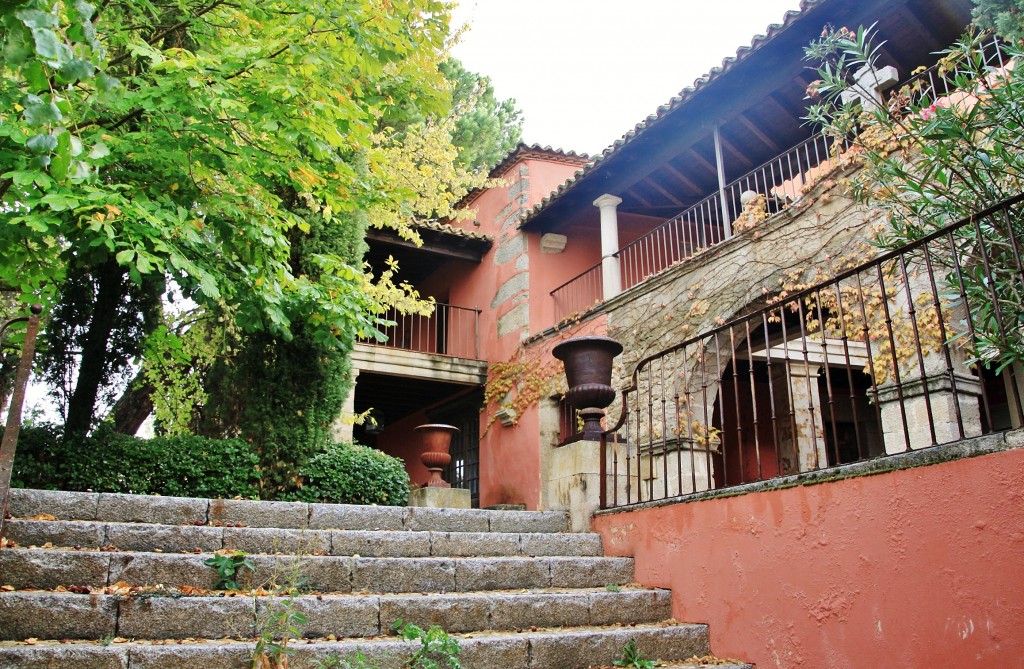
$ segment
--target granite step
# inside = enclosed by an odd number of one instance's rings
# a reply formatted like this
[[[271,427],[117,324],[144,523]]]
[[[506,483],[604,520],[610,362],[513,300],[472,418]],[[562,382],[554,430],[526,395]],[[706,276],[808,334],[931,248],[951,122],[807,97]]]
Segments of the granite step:
[[[298,566],[309,589],[325,592],[434,592],[441,593],[532,588],[587,588],[627,584],[633,579],[633,558],[591,557],[465,557],[385,558],[310,555],[304,556],[252,555],[254,570],[243,573],[238,583],[249,588],[274,582],[281,584],[283,575]],[[218,580],[216,571],[204,563],[212,554],[178,554],[147,552],[107,552],[42,548],[7,548],[0,551],[0,586],[11,586],[15,589],[52,589],[62,586],[83,586],[101,588],[121,583],[137,586],[182,586],[213,590]]]
[[[458,532],[539,533],[568,532],[568,514],[563,512],[511,511],[346,505],[167,497],[121,494],[12,489],[8,511],[14,518],[30,518],[46,514],[60,520],[74,520],[181,525],[241,524],[246,527],[327,530],[370,530]]]
[[[602,556],[600,534],[487,532],[455,532],[372,530],[330,530],[151,524],[147,523],[16,519],[8,520],[4,527],[4,537],[20,546],[44,546],[98,548],[110,546],[129,551],[158,551],[166,553],[207,552],[227,549],[242,550],[248,553],[354,555],[370,557],[494,556]]]
[[[657,623],[632,626],[597,626],[544,629],[515,632],[488,631],[456,636],[462,648],[460,658],[464,669],[581,669],[610,664],[621,657],[623,646],[633,639],[645,657],[677,659],[708,655],[709,649],[707,625]],[[36,642],[32,644],[0,642],[0,667],[35,669],[66,666],[82,669],[237,669],[250,663],[251,641],[225,640],[198,642],[183,641],[168,644],[118,640],[108,644]],[[289,669],[313,669],[318,663],[332,656],[350,658],[360,651],[379,669],[402,669],[403,659],[413,653],[419,644],[390,637],[379,637],[374,639],[348,638],[336,641],[314,640],[293,641],[289,646],[295,653],[289,657]]]
[[[421,626],[438,625],[450,633],[554,627],[651,623],[671,617],[671,598],[668,590],[627,588],[614,592],[603,589],[494,591],[440,595],[402,594],[368,595],[299,595],[291,599],[281,596],[183,596],[169,589],[127,597],[119,594],[79,594],[67,592],[20,591],[0,593],[0,640],[39,639],[98,639],[116,637],[137,639],[246,638],[256,636],[260,622],[270,612],[290,605],[307,616],[308,622],[298,627],[297,637],[369,637],[386,635],[396,620],[416,621]]]

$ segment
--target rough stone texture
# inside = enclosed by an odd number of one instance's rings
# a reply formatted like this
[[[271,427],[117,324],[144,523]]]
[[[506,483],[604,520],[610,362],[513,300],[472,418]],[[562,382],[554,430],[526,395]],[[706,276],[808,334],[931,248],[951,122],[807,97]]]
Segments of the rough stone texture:
[[[428,532],[380,531],[338,530],[331,532],[331,555],[371,557],[427,557],[431,555],[431,538]]]
[[[403,507],[314,504],[310,504],[309,528],[316,529],[363,530],[400,530],[404,529],[403,521],[406,511]]]
[[[206,523],[209,503],[206,499],[133,495],[108,493],[100,493],[95,519],[110,522],[130,522],[153,523],[172,525],[191,524],[197,521]]]
[[[519,304],[510,311],[499,317],[497,325],[497,331],[499,337],[527,328],[529,324],[529,304],[524,302]]]
[[[530,666],[540,669],[541,665],[534,664],[530,660],[529,642],[523,638],[515,636],[503,636],[483,639],[479,638],[466,639],[461,641],[462,651],[460,658],[463,665],[466,669],[525,669]]]
[[[576,588],[599,587],[609,584],[626,584],[633,580],[633,562],[631,558],[550,557],[544,559],[551,566],[551,587]]]
[[[12,520],[4,523],[4,536],[9,540],[21,546],[40,546],[46,543],[51,543],[56,546],[68,546],[99,547],[106,544],[105,524],[94,522],[38,521]]]
[[[529,255],[523,255],[516,259],[514,267],[518,271],[524,272],[529,269]]]
[[[521,558],[471,558],[456,561],[456,578],[457,586],[460,591],[473,591],[548,587],[550,582],[550,573],[548,564],[544,561]]]
[[[48,514],[62,520],[93,520],[97,519],[98,493],[69,492],[11,488],[8,511],[15,518],[27,518],[42,514]]]
[[[449,533],[433,532],[429,534],[431,539],[431,554],[435,556],[514,556],[519,554],[520,537],[516,534],[509,534],[485,532],[478,533],[466,532]]]
[[[633,639],[641,653],[648,658],[683,658],[709,654],[706,626],[697,625],[680,625],[682,626],[654,627],[603,628],[588,630],[572,630],[556,633],[530,635],[532,658],[532,666],[566,669],[587,667],[600,664],[611,665],[612,661],[621,658],[623,646]]]
[[[548,533],[567,532],[569,528],[568,523],[568,514],[562,511],[527,511],[502,511],[490,513],[490,531],[495,532],[538,533]]]
[[[307,527],[309,516],[309,505],[304,503],[242,500],[218,500],[210,500],[209,519],[211,523],[217,521],[237,523],[241,522],[248,527],[277,528],[289,528],[302,529]]]
[[[608,592],[590,593],[590,623],[594,625],[610,625],[622,623],[641,623],[654,622],[671,618],[671,592],[667,590],[624,590],[618,593]]]
[[[10,585],[20,589],[30,588],[51,589],[63,585],[83,585],[93,587],[106,585],[108,570],[111,558],[110,554],[63,551],[48,549],[5,549],[0,552],[0,585]]]
[[[310,589],[323,592],[335,592],[346,593],[352,591],[352,558],[336,556],[309,556],[302,559],[301,563],[293,556],[276,556],[256,555],[251,558],[256,568],[251,581],[258,583],[273,581],[281,585],[289,582],[296,573],[306,580],[306,584]]]
[[[408,500],[408,507],[450,508],[448,509],[468,509],[472,508],[471,492],[467,489],[434,487],[422,487],[411,491]]]
[[[118,646],[72,645],[62,644],[56,645],[15,646],[0,647],[0,667],[23,669],[51,669],[63,667],[78,669],[128,669],[128,652],[126,648]]]
[[[215,570],[203,563],[211,556],[199,554],[194,555],[164,554],[135,552],[111,554],[109,583],[123,582],[133,585],[145,585],[186,586],[213,589],[217,582],[217,575]],[[245,573],[239,583],[249,574]]]
[[[495,602],[491,614],[491,628],[499,630],[520,629],[528,629],[532,626],[543,627],[577,626],[588,625],[590,604],[588,596],[584,594],[552,593],[527,594],[508,595]]]
[[[405,669],[404,659],[412,655],[420,645],[416,642],[402,641],[391,639],[379,639],[372,642],[357,640],[351,640],[329,643],[324,642],[298,645],[293,646],[295,653],[290,659],[290,667],[297,669],[315,669],[316,663],[332,656],[348,660],[354,660],[357,653],[363,653],[369,665],[375,669]],[[467,665],[463,665],[468,669],[474,669]]]
[[[181,598],[159,597],[133,597],[121,601],[117,627],[119,636],[130,638],[157,639],[250,637],[255,635],[254,603],[252,597],[189,597]]]
[[[485,596],[459,594],[426,596],[420,595],[383,595],[380,599],[380,623],[385,632],[397,620],[411,621],[424,628],[437,624],[452,633],[479,631],[487,628],[492,605],[492,600]]]
[[[455,561],[442,558],[404,558],[400,559],[378,558],[358,558],[353,560],[352,587],[353,592],[433,592],[444,593],[454,591],[456,582],[455,574],[456,570]]]
[[[514,275],[499,287],[491,303],[491,308],[496,308],[508,300],[513,296],[529,289],[529,275],[525,273],[519,273]]]
[[[308,620],[307,624],[299,627],[299,636],[310,638],[321,638],[332,634],[341,637],[360,637],[375,636],[381,633],[379,615],[379,601],[377,597],[327,596],[321,598],[304,596],[293,599],[295,610],[305,614]],[[269,613],[275,610],[280,611],[285,604],[284,598],[260,598],[257,603],[257,620],[261,621],[267,619]]]
[[[602,547],[600,535],[596,534],[522,534],[521,554],[531,556],[602,556]]]
[[[405,522],[406,529],[416,531],[453,532],[486,532],[490,530],[489,512],[477,510],[432,508],[422,507],[411,507],[406,511]]]
[[[205,552],[217,551],[223,547],[223,528],[203,526],[162,526],[147,524],[111,523],[106,525],[106,535],[105,544],[112,545],[122,550],[139,551],[190,552],[197,548]]]
[[[93,596],[68,593],[8,592],[0,594],[0,640],[21,640],[32,637],[44,639],[99,639],[105,636],[114,636],[116,632],[117,604],[116,598],[102,595]]]
[[[129,650],[130,664],[131,669],[236,669],[250,665],[251,644],[231,643],[225,644],[156,645],[132,645]]]
[[[329,553],[331,549],[331,533],[327,531],[266,528],[223,528],[223,546],[252,553],[267,553],[271,554],[282,553],[293,555],[298,554]]]
[[[496,264],[503,265],[515,259],[527,251],[527,236],[520,232],[509,237],[507,241],[499,245],[495,252],[494,260]]]

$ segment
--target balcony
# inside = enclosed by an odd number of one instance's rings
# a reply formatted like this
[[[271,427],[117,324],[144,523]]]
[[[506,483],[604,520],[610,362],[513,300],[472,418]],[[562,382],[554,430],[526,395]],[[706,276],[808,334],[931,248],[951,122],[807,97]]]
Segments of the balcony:
[[[386,339],[382,341],[363,339],[361,343],[369,345],[422,353],[475,360],[479,360],[478,326],[480,310],[441,303],[436,303],[431,315],[403,314],[392,308],[383,317],[394,324],[381,329]]]

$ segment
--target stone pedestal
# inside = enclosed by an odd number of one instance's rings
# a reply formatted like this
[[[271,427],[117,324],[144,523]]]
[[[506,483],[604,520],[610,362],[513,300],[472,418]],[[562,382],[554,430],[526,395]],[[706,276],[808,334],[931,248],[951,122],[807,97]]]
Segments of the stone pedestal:
[[[545,510],[569,511],[570,516],[570,530],[576,532],[590,532],[590,519],[600,506],[600,443],[592,441],[579,441],[553,449],[548,459],[548,464],[544,506]]]
[[[408,502],[408,506],[413,507],[468,509],[472,508],[471,493],[469,489],[431,487],[423,487],[411,491]]]
[[[892,383],[878,387],[878,398],[881,409],[882,427],[886,453],[890,454],[906,451],[908,440],[911,449],[927,448],[936,443],[946,443],[980,435],[981,429],[979,399],[981,395],[980,383],[976,377],[957,373],[954,377],[956,386],[947,374],[929,378],[926,387],[921,379],[903,380],[902,389],[902,409],[900,404],[901,394]],[[929,424],[929,416],[934,424],[935,434],[934,442]],[[963,424],[963,438],[960,434],[959,422]],[[908,430],[904,432],[904,411]]]

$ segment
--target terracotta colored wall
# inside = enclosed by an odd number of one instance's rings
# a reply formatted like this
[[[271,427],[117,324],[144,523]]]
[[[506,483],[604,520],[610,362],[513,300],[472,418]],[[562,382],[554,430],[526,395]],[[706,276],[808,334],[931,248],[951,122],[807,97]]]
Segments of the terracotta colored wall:
[[[430,473],[423,464],[419,456],[425,449],[421,444],[418,436],[414,429],[416,426],[426,424],[430,422],[425,413],[421,411],[391,425],[377,439],[376,447],[389,455],[403,459],[405,463],[405,467],[413,484],[423,485],[430,479]]]
[[[714,654],[754,661],[759,668],[853,669],[870,667],[927,669],[975,667],[997,669],[1024,668],[1024,450],[1014,450],[931,466],[823,484],[603,516],[593,520],[610,555],[635,555],[637,580],[645,584],[673,588],[673,614],[676,619],[709,623]]]

